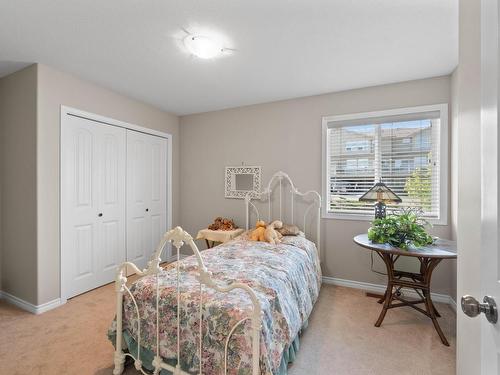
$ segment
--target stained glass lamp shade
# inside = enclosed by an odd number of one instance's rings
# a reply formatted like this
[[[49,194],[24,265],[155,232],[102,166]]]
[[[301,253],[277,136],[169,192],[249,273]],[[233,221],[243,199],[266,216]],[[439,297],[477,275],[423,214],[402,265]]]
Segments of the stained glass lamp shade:
[[[382,182],[378,182],[364,194],[359,198],[359,201],[375,201],[375,218],[384,218],[386,215],[386,202],[391,202],[400,203],[402,202],[401,198],[394,193],[391,189]]]

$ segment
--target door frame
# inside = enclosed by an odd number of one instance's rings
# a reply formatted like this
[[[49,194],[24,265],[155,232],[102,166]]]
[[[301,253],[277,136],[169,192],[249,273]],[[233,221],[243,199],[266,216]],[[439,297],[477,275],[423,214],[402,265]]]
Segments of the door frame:
[[[172,227],[172,154],[172,134],[129,123],[119,120],[100,115],[63,105],[61,105],[60,110],[59,155],[59,243],[60,265],[59,273],[60,279],[60,296],[61,304],[66,303],[68,296],[63,287],[63,268],[65,265],[62,246],[62,227],[61,227],[63,207],[62,196],[62,140],[67,127],[68,116],[78,117],[106,125],[110,125],[164,138],[167,140],[167,185],[167,195],[166,200],[167,204],[166,227],[169,231]],[[170,245],[165,248],[166,254],[166,259],[170,258],[171,252]]]

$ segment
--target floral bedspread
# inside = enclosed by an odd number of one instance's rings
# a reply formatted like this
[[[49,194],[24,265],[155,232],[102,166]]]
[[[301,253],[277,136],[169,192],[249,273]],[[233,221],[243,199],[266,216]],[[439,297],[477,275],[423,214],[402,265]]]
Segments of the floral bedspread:
[[[283,352],[291,343],[307,320],[319,293],[321,282],[321,273],[317,251],[314,243],[302,237],[284,237],[284,242],[278,245],[248,241],[244,234],[233,241],[201,252],[206,266],[213,274],[213,278],[222,285],[235,281],[248,284],[257,294],[262,308],[262,325],[260,345],[260,366],[262,374],[273,374],[279,368]],[[252,304],[247,294],[239,289],[226,293],[220,293],[204,286],[203,297],[203,343],[202,360],[203,374],[223,374],[224,364],[224,348],[226,337],[233,326],[242,319],[250,315]],[[193,255],[180,261],[185,268],[180,277],[181,293],[181,333],[180,348],[182,369],[186,371],[197,371],[199,364],[198,348],[199,342],[199,314],[200,298],[199,283],[196,278],[197,261]],[[160,355],[167,360],[177,357],[177,312],[176,275],[175,268],[170,268],[158,276],[160,284]],[[131,291],[137,302],[142,319],[140,345],[156,353],[156,275],[141,278],[132,285]],[[228,374],[251,374],[252,353],[251,346],[251,323],[250,318],[236,330],[230,341],[228,353]],[[125,294],[124,303],[123,327],[137,340],[138,328],[135,307],[131,298]]]

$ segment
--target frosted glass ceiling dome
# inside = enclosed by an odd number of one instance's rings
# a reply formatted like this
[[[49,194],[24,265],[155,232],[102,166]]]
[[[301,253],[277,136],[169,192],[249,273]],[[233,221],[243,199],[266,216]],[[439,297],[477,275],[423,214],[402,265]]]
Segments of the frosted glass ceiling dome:
[[[184,44],[188,51],[194,55],[200,58],[205,59],[210,59],[215,58],[221,56],[224,52],[224,48],[222,44],[216,40],[207,36],[197,35],[189,35],[184,38]]]

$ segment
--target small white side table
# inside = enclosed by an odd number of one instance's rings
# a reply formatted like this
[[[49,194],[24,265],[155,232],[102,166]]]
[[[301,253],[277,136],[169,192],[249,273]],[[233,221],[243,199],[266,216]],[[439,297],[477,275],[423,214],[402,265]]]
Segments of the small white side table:
[[[207,246],[207,248],[211,248],[215,246],[215,243],[223,243],[231,240],[243,233],[245,230],[240,228],[238,229],[226,231],[222,230],[217,230],[203,229],[198,232],[196,239],[205,239]]]

